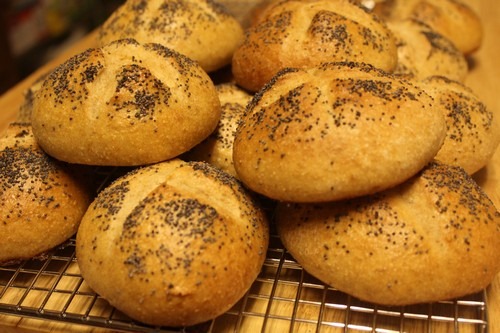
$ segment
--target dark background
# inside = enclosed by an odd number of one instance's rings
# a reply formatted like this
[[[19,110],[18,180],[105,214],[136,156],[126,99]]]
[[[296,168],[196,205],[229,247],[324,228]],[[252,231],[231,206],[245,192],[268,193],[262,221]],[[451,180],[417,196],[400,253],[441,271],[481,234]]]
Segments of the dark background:
[[[4,92],[62,51],[90,31],[101,25],[117,7],[122,4],[125,0],[0,0],[0,94]]]

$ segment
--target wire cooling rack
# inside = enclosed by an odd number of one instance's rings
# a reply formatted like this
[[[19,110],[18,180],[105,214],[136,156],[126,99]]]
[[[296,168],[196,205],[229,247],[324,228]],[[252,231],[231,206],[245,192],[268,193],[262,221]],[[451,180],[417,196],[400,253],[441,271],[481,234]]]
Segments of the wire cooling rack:
[[[382,333],[408,332],[415,333],[488,333],[486,291],[455,300],[404,307],[384,307],[361,301],[324,284],[304,271],[283,246],[272,225],[271,237],[266,259],[258,277],[244,297],[227,312],[214,320],[197,326],[180,328],[154,327],[134,321],[113,307],[89,287],[81,276],[75,254],[75,238],[70,238],[68,242],[48,253],[44,260],[32,259],[15,265],[0,267],[0,314],[4,314],[109,329],[113,331],[159,333],[170,332],[223,333],[258,332],[267,333],[300,332],[335,333],[373,332]],[[100,168],[91,171],[95,178],[98,192],[113,180],[129,171],[129,168]]]
[[[476,332],[486,333],[488,329],[485,291],[456,300],[406,307],[383,307],[358,300],[323,284],[305,272],[283,247],[278,237],[272,234],[266,261],[259,276],[246,294],[230,311],[210,322],[201,325],[179,329],[147,326],[132,320],[117,310],[90,289],[81,276],[75,255],[75,238],[71,239],[62,247],[55,250],[44,260],[30,260],[14,266],[0,267],[0,313],[105,328],[116,331],[145,332],[331,332],[447,332]]]

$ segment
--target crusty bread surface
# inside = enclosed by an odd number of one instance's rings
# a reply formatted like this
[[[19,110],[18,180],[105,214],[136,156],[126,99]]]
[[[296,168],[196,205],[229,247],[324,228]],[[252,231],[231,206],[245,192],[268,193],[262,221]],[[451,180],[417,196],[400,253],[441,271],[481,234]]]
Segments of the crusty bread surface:
[[[99,30],[98,42],[102,46],[119,39],[128,38],[133,38],[142,43],[157,43],[177,51],[198,62],[205,71],[211,72],[231,63],[232,54],[242,41],[244,33],[239,21],[234,17],[221,5],[214,1],[206,0],[152,0],[146,1],[128,0],[109,17]]]
[[[18,123],[29,123],[31,122],[33,106],[34,97],[37,92],[41,87],[45,79],[49,73],[44,73],[37,78],[23,93],[23,100],[21,105],[20,105],[16,121]]]
[[[76,231],[81,219],[92,199],[92,194],[83,179],[74,174],[69,166],[54,159],[44,153],[36,143],[30,125],[26,123],[11,123],[0,140],[0,243],[0,264],[4,265],[38,257],[67,241]]]
[[[410,19],[405,20],[389,22],[387,24],[395,37],[398,51],[398,64],[394,72],[395,74],[408,75],[418,80],[437,75],[446,77],[457,81],[464,82],[467,76],[469,70],[467,61],[464,55],[450,40],[436,32],[429,26],[422,22]]]
[[[495,153],[500,142],[500,124],[498,119],[492,111],[488,109],[475,92],[461,82],[450,80],[444,77],[434,76],[424,80],[424,86],[427,92],[434,97],[436,105],[445,117],[447,126],[447,135],[441,148],[435,158],[447,164],[460,166],[471,175],[485,167]]]
[[[277,200],[301,202],[331,201],[373,193],[398,184],[414,175],[436,155],[446,135],[444,116],[433,108],[433,100],[424,90],[410,81],[395,77],[366,64],[352,63],[328,63],[316,68],[305,70],[292,69],[283,71],[259,93],[254,97],[237,130],[233,148],[233,162],[239,178],[252,190]]]
[[[397,63],[397,53],[394,37],[385,24],[363,8],[349,0],[321,0],[299,1],[292,0],[281,2],[271,7],[259,23],[249,28],[244,41],[235,51],[232,61],[232,69],[236,82],[244,88],[250,91],[258,91],[276,74],[285,67],[304,68],[316,66],[324,62],[347,61],[365,62],[389,72],[393,71]]]
[[[188,150],[203,140],[215,129],[220,117],[220,104],[215,87],[209,76],[197,63],[174,51],[158,44],[140,44],[131,38],[114,42],[101,48],[87,50],[69,59],[50,74],[36,94],[33,105],[32,124],[35,137],[42,148],[53,157],[67,162],[94,165],[129,166],[148,164],[170,159]]]
[[[500,269],[500,216],[493,204],[482,190],[462,168],[433,162],[414,178],[392,189],[370,196],[358,198],[350,201],[319,204],[279,204],[276,214],[278,233],[285,246],[306,271],[326,283],[355,297],[378,304],[391,305],[404,305],[447,300],[468,295],[479,291],[488,286]]]
[[[409,18],[418,20],[427,24],[436,32],[450,40],[463,54],[470,54],[478,50],[482,44],[483,34],[483,29],[481,21],[479,17],[470,6],[460,0],[389,0],[377,2],[375,9],[375,13],[380,16],[383,20],[390,21],[404,20]]]
[[[93,289],[118,309],[136,320],[153,325],[176,326],[192,325],[212,319],[230,309],[246,292],[257,277],[266,256],[269,234],[267,218],[254,200],[235,178],[204,162],[185,162],[175,159],[135,170],[118,179],[100,193],[85,215],[77,234],[76,253],[82,276]]]
[[[224,83],[216,86],[221,105],[222,114],[218,125],[214,132],[209,137],[182,156],[183,159],[197,161],[205,161],[227,172],[233,176],[238,177],[234,168],[232,154],[233,156],[233,145],[235,133],[240,120],[244,113],[247,105],[253,96],[233,83]]]

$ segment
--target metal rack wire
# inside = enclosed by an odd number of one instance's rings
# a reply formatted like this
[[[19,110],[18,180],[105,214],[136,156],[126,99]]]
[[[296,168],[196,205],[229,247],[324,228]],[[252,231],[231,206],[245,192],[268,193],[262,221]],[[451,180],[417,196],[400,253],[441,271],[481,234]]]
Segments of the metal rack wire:
[[[87,325],[123,331],[144,332],[348,332],[449,332],[462,333],[467,332],[486,333],[488,329],[485,292],[480,293],[452,301],[404,307],[385,307],[363,302],[325,285],[305,272],[283,247],[278,237],[273,234],[265,263],[259,276],[245,296],[228,312],[212,321],[201,325],[179,329],[149,326],[135,322],[114,308],[88,287],[79,272],[75,251],[75,238],[71,239],[62,247],[53,251],[45,260],[30,260],[14,266],[0,267],[0,313],[18,316],[39,318],[48,320]]]

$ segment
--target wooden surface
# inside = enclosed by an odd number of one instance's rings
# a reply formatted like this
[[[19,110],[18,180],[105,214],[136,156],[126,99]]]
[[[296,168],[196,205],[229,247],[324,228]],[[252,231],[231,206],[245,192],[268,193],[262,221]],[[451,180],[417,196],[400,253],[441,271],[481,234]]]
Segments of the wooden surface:
[[[500,47],[496,42],[497,35],[500,31],[500,7],[496,0],[468,0],[469,4],[479,13],[483,21],[485,36],[481,49],[473,55],[471,60],[472,68],[467,83],[481,98],[490,110],[494,111],[497,118],[500,119],[500,93],[498,93],[500,84],[500,63],[498,59]],[[0,97],[0,133],[4,130],[9,123],[15,120],[19,107],[23,100],[23,93],[39,76],[47,72],[71,56],[94,45],[95,34],[90,34],[75,45]],[[0,332],[12,333],[40,331],[47,332],[104,332],[104,330],[96,328],[11,316],[0,315]],[[478,183],[482,186],[498,208],[500,204],[500,148],[487,167],[480,171],[474,176]],[[500,333],[500,274],[487,289],[489,317],[489,333]]]

